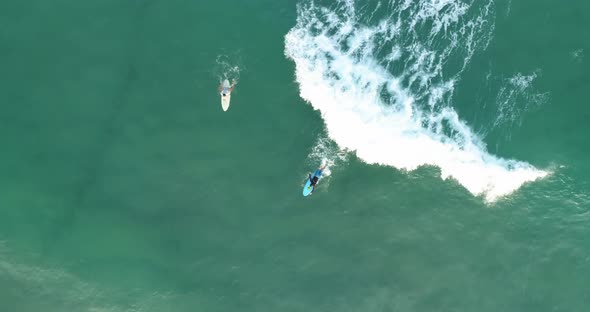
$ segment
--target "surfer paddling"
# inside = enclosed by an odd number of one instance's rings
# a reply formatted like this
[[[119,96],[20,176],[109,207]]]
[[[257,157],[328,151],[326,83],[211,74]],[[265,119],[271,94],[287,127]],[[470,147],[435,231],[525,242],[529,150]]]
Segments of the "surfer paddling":
[[[222,83],[219,85],[218,89],[220,93],[221,97],[221,104],[223,111],[227,111],[229,109],[231,97],[231,94],[235,87],[237,83],[235,79],[232,80],[232,84],[230,84],[228,80],[224,79]]]
[[[235,86],[238,83],[234,80],[236,79],[232,80],[232,84],[230,85],[228,80],[226,79],[219,85],[218,89],[222,97],[223,96],[224,97],[229,94],[234,90]]]
[[[315,185],[316,187],[318,180],[319,182],[319,177],[326,166],[326,164],[320,166],[316,172],[315,171],[313,178],[311,174],[308,174],[308,178],[310,182],[310,187],[312,187],[313,188],[311,192],[312,194],[315,189]]]

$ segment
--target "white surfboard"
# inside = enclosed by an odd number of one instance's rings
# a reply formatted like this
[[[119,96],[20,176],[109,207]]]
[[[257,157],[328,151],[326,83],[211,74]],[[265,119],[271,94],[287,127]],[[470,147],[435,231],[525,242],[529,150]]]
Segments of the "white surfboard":
[[[230,104],[231,94],[229,93],[225,95],[222,94],[221,97],[221,104],[223,111],[227,111],[229,108]]]
[[[221,97],[221,104],[223,111],[227,111],[229,109],[231,97],[231,93],[229,92],[224,95],[224,93],[222,92],[220,93]],[[223,83],[222,87],[225,88],[229,89],[231,86],[228,80],[227,79],[223,81]]]

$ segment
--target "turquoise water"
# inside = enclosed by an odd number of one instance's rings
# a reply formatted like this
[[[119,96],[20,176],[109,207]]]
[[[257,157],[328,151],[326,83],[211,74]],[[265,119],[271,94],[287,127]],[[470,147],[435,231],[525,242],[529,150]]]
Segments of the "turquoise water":
[[[577,0],[563,5],[548,1],[307,1],[234,1],[223,5],[201,1],[103,1],[99,3],[60,1],[11,1],[0,3],[0,138],[4,144],[0,164],[0,311],[561,311],[584,311],[588,305],[590,193],[587,134],[590,130],[585,92],[590,80],[588,67],[590,4]],[[311,198],[300,195],[306,175],[323,162],[329,169]],[[228,112],[221,111],[217,85],[225,77],[239,80]]]

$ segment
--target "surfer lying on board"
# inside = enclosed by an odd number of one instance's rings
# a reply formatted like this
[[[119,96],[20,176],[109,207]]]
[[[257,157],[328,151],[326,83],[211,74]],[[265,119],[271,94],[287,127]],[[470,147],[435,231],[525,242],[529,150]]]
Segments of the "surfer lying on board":
[[[235,80],[236,79],[232,80],[232,84],[230,85],[228,80],[226,79],[219,85],[218,89],[222,96],[226,96],[226,95],[231,93],[237,83]]]
[[[313,178],[310,173],[309,175],[308,173],[308,177],[310,182],[310,187],[312,187],[313,188],[312,193],[314,189],[315,191],[315,187],[319,179],[319,177],[315,172]],[[323,170],[326,166],[327,165],[323,165],[318,168],[319,174],[320,176]]]
[[[315,188],[315,185],[318,183],[316,182],[320,179],[318,177],[314,175],[313,179],[310,173],[308,176],[309,176],[310,186]]]

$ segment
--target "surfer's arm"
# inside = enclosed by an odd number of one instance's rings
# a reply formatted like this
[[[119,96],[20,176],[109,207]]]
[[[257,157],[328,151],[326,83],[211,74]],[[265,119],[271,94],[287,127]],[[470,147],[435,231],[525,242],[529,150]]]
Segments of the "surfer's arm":
[[[218,90],[220,93],[223,89],[223,85],[221,83],[218,88]]]
[[[232,92],[237,83],[236,80],[232,80],[232,83],[229,89],[229,92]]]

